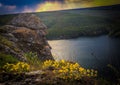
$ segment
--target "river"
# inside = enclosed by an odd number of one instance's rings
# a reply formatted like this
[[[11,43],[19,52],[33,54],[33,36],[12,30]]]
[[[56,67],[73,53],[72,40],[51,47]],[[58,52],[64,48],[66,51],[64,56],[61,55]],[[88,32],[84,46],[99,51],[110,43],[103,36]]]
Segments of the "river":
[[[91,68],[100,70],[105,68],[108,64],[110,64],[116,67],[119,67],[120,65],[120,39],[118,38],[111,38],[105,35],[104,36],[90,37],[82,37],[74,39],[60,40],[54,40],[48,41],[51,47],[52,47],[52,51],[51,49],[53,55],[55,59],[55,60],[59,60],[63,59],[65,60],[77,62],[82,66],[86,68]]]

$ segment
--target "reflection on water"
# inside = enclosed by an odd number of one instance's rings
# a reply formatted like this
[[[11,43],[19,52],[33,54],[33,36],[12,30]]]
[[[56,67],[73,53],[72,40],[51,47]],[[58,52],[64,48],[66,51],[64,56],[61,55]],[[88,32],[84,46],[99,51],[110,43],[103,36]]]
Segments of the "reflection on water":
[[[63,40],[55,40],[49,41],[50,46],[51,44],[52,49],[52,53],[56,60],[60,60],[63,59],[71,61],[75,61],[82,65],[83,66],[87,68],[102,69],[108,64],[110,64],[118,66],[120,65],[119,61],[120,59],[120,47],[119,49],[120,43],[120,39],[109,38],[108,36],[100,36],[98,37],[83,37],[75,39]]]

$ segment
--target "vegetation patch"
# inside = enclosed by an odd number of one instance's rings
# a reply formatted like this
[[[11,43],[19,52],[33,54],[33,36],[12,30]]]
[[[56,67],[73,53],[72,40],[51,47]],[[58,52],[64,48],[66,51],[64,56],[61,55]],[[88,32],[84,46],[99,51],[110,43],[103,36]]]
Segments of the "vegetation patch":
[[[0,43],[9,47],[11,47],[13,45],[11,41],[10,41],[4,37],[0,35]]]
[[[19,62],[15,64],[10,64],[8,63],[3,66],[3,68],[4,72],[11,73],[22,73],[30,71],[30,65],[26,64],[28,63],[23,62]]]
[[[25,53],[24,56],[25,58],[26,56],[27,62],[30,66],[30,69],[31,71],[38,70],[42,69],[42,64],[43,62],[38,58],[37,53],[29,52],[27,53]]]
[[[77,63],[68,62],[64,60],[58,61],[56,61],[48,60],[43,63],[43,68],[47,68],[45,69],[50,68],[54,68],[53,71],[53,72],[57,77],[67,80],[71,80],[69,81],[74,80],[79,80],[84,77],[97,77],[97,71],[92,69],[86,69],[82,67]]]
[[[16,63],[19,61],[17,59],[10,55],[2,53],[0,53],[0,69],[2,69],[2,67],[7,63],[11,63],[9,64]]]
[[[1,68],[0,77],[0,82],[6,83],[6,80],[9,85],[14,85],[18,84],[23,85],[29,84],[28,85],[34,84],[33,85],[41,84],[62,85],[109,85],[113,83],[113,85],[116,84],[116,85],[118,84],[119,85],[119,81],[118,81],[114,83],[103,78],[99,78],[98,75],[98,71],[93,69],[88,69],[84,68],[77,63],[75,62],[71,62],[63,60],[57,61],[52,60],[40,61],[37,55],[37,53],[29,52],[24,55],[27,59],[27,61],[25,62],[21,62],[17,60],[11,56],[0,53],[0,65],[2,69]],[[110,68],[114,68],[110,65],[109,66]],[[119,77],[118,78],[119,80]]]

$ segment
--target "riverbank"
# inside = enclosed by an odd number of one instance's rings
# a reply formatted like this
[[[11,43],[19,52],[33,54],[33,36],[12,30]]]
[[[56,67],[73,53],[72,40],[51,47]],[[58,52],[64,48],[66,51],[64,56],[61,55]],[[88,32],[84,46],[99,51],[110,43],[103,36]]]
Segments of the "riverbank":
[[[57,37],[47,38],[48,41],[57,40],[68,40],[81,38],[92,38],[104,36],[107,36],[111,38],[120,38],[118,37],[110,36],[105,33],[106,34],[102,34],[90,35],[82,35],[69,37],[62,36],[64,37],[60,36],[62,37]]]

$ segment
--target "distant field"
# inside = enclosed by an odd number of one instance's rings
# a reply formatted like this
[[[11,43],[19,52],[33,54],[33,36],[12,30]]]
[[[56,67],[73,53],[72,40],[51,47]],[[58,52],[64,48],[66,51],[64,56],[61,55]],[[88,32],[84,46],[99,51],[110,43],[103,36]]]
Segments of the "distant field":
[[[47,38],[50,39],[59,39],[74,38],[82,36],[94,36],[104,34],[108,34],[114,36],[120,36],[120,9],[116,8],[113,10],[108,9],[110,10],[105,9],[103,10],[96,8],[98,9],[92,8],[93,9],[89,8],[91,9],[80,9],[62,11],[51,12],[47,12],[33,13],[35,14],[47,25],[48,29],[48,33]],[[4,15],[0,16],[0,24],[1,26],[9,22],[15,15]],[[118,6],[119,8],[119,5]]]
[[[44,23],[48,26],[49,30],[48,28],[48,39],[65,38],[72,38],[82,36],[92,36],[97,35],[106,34],[110,32],[111,34],[113,33],[114,35],[114,33],[113,30],[111,33],[110,31],[112,30],[119,29],[120,29],[120,12],[117,10],[113,11],[115,10],[71,10],[67,11],[52,12],[44,13],[36,13],[36,15],[40,17]]]

